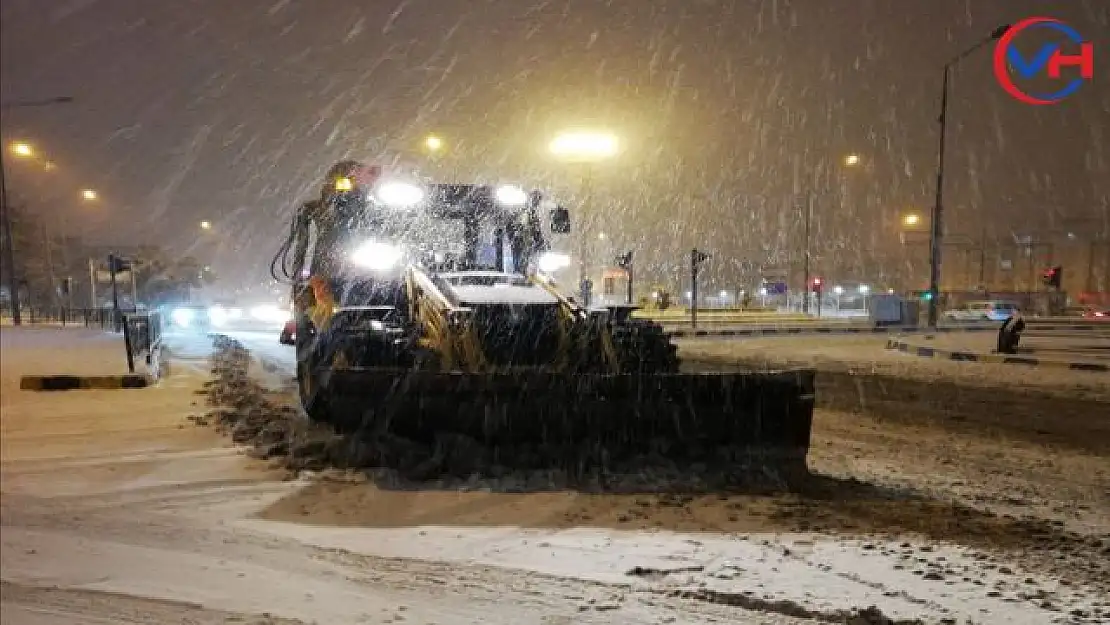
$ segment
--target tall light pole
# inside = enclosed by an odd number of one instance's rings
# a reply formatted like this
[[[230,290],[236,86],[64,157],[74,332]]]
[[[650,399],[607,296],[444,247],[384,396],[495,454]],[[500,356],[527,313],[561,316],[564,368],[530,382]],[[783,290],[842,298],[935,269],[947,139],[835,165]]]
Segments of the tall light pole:
[[[549,145],[549,151],[556,157],[564,161],[582,164],[585,168],[583,180],[583,201],[580,208],[587,208],[592,202],[592,166],[597,163],[614,157],[619,149],[619,142],[615,135],[607,132],[593,131],[567,131],[556,136]],[[586,231],[579,232],[579,281],[582,301],[582,305],[589,305],[590,294],[586,286],[589,273],[589,265],[588,252],[591,241]]]
[[[0,152],[0,223],[3,227],[4,257],[4,262],[8,267],[8,278],[9,300],[11,308],[13,326],[21,326],[21,318],[18,288],[18,281],[16,274],[12,220],[7,197],[6,180],[6,174],[4,166],[3,154]],[[0,110],[39,107],[73,102],[73,98],[66,96],[62,96],[40,100],[32,100],[8,102],[0,102]],[[34,153],[27,144],[17,144],[12,147],[18,156],[29,156]]]
[[[817,189],[811,189],[806,196],[806,203],[803,222],[804,222],[803,290],[802,309],[803,314],[807,314],[809,310],[810,284],[812,252],[811,227],[816,200]],[[849,153],[842,157],[841,162],[844,168],[855,168],[861,164],[861,158],[859,154]],[[828,191],[832,186],[830,168],[824,166],[823,173],[818,175],[818,184]],[[795,178],[797,175],[798,161],[795,161]]]
[[[943,233],[943,180],[945,163],[946,127],[950,80],[952,69],[963,59],[990,43],[1001,38],[1011,26],[1007,24],[995,29],[990,35],[971,46],[947,62],[943,68],[943,74],[940,115],[938,119],[939,125],[937,176],[935,201],[931,213],[929,298],[928,303],[928,326],[935,329],[938,319],[938,311],[940,268]]]

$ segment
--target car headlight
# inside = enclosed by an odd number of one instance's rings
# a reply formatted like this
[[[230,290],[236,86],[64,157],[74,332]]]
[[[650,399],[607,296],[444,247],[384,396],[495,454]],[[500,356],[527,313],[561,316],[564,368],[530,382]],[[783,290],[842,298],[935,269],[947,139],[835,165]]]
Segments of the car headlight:
[[[250,309],[250,316],[258,321],[281,323],[287,320],[290,316],[288,311],[282,309],[275,305],[259,305]]]
[[[229,317],[228,311],[226,309],[217,306],[209,309],[208,314],[209,318],[213,325],[220,326],[224,325],[228,321]]]
[[[375,192],[376,197],[387,206],[405,208],[418,204],[425,199],[426,193],[422,187],[404,182],[387,182],[379,185]]]
[[[186,309],[176,309],[172,311],[171,316],[172,321],[177,325],[185,327],[189,326],[193,321],[195,314],[192,310]]]
[[[538,257],[537,261],[537,265],[540,272],[548,274],[556,272],[569,266],[571,261],[570,257],[564,254],[553,252],[545,252]]]
[[[499,187],[495,191],[495,198],[498,203],[504,206],[516,207],[524,206],[528,201],[528,195],[522,188],[512,185],[504,185]]]
[[[381,242],[372,241],[361,244],[351,255],[352,262],[358,266],[366,269],[382,271],[395,267],[401,260],[403,256],[403,250],[398,246]]]

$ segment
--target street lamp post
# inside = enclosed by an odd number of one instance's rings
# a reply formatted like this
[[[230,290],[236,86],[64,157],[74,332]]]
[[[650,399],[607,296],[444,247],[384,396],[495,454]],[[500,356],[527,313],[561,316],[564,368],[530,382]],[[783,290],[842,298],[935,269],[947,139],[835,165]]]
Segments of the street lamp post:
[[[14,248],[13,226],[7,198],[6,177],[3,162],[3,154],[0,154],[0,214],[3,228],[4,262],[7,266],[8,270],[7,278],[13,325],[17,326],[21,325],[20,303],[18,293],[18,280],[16,276]]]
[[[13,226],[9,203],[7,198],[6,177],[3,155],[0,152],[0,219],[4,232],[3,239],[5,252],[4,261],[8,268],[8,278],[9,300],[11,308],[13,326],[21,326],[21,316],[18,289],[18,280],[16,276],[14,247]],[[31,100],[0,103],[0,110],[39,107],[73,102],[73,97],[62,96],[41,100]],[[15,148],[29,151],[30,147],[25,144],[20,144]]]
[[[581,207],[586,209],[592,203],[593,183],[593,165],[598,162],[616,156],[619,144],[615,135],[607,132],[577,131],[568,131],[556,136],[549,145],[549,151],[556,157],[566,161],[579,163],[584,166],[583,181],[583,201]],[[589,264],[587,256],[592,242],[586,231],[579,232],[579,281],[582,304],[588,306],[590,297],[585,284],[589,274]]]
[[[804,252],[803,257],[803,288],[802,311],[804,315],[809,313],[809,283],[811,275],[812,248],[811,233],[811,224],[816,201],[817,189],[811,189],[806,196],[806,203],[803,221]],[[844,168],[855,168],[861,164],[860,154],[850,153],[842,157],[842,163]],[[832,185],[830,173],[831,168],[825,167],[822,174],[822,181],[818,183],[825,189],[831,189]],[[798,162],[795,160],[795,176],[797,177]]]
[[[928,313],[928,327],[936,328],[938,319],[938,307],[941,253],[943,234],[943,180],[945,164],[946,128],[950,81],[952,69],[965,58],[991,42],[1001,38],[1009,28],[1008,24],[996,29],[987,37],[966,49],[943,65],[941,108],[939,119],[938,158],[936,182],[936,197],[931,213],[930,252],[930,271]]]

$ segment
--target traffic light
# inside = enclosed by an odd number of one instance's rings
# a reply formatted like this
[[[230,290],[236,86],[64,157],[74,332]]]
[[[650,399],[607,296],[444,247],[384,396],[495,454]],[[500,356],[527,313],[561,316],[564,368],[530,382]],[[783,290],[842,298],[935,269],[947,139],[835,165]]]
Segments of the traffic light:
[[[633,257],[633,251],[629,251],[624,254],[618,255],[616,259],[617,266],[627,270],[632,265]]]
[[[127,259],[118,257],[110,254],[109,259],[109,271],[114,274],[120,273],[131,269],[131,261]]]
[[[815,294],[820,295],[822,291],[823,285],[823,279],[820,277],[815,277],[811,279],[810,288],[811,292]]]
[[[1043,283],[1046,287],[1050,287],[1056,290],[1060,290],[1062,283],[1062,266],[1054,266],[1043,271],[1042,276]]]

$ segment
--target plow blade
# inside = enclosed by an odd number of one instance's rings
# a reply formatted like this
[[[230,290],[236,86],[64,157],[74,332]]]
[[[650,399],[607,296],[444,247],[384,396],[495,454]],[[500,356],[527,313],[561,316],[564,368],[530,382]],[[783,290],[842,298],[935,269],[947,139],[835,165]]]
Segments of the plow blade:
[[[430,441],[449,435],[464,437],[480,445],[498,464],[527,468],[586,463],[614,466],[645,456],[662,456],[670,462],[711,463],[717,460],[755,464],[775,470],[804,472],[814,408],[814,374],[812,370],[715,374],[585,375],[542,372],[521,372],[482,374],[411,372],[347,369],[333,371],[327,386],[336,424],[364,432],[386,433],[418,441]]]

